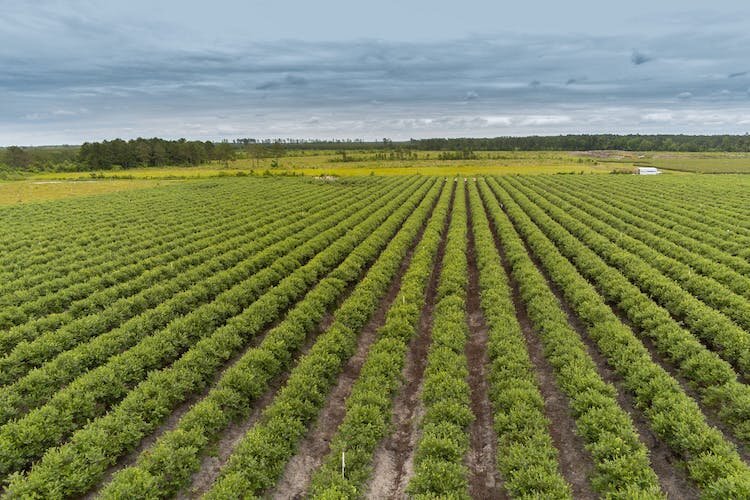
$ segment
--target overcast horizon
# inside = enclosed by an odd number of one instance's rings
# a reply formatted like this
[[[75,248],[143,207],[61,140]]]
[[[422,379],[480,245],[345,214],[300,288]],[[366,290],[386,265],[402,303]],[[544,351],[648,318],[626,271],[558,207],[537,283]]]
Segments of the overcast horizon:
[[[586,0],[554,5],[537,1],[511,7],[487,1],[467,0],[458,4],[422,0],[355,5],[345,1],[248,3],[220,0],[208,5],[187,5],[171,0],[152,5],[142,0],[119,4],[83,0],[22,3],[0,0],[4,15],[0,20],[0,145],[77,144],[101,139],[147,137],[229,140],[242,137],[377,140],[381,138],[474,137],[592,133],[630,133],[743,134],[750,131],[750,59],[747,55],[750,6],[736,1],[714,1],[710,11],[694,1],[633,2],[612,6]]]

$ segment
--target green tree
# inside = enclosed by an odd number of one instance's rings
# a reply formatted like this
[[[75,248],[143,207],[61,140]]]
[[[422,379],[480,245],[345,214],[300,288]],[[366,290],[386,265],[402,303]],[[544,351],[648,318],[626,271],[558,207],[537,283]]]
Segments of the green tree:
[[[17,169],[27,169],[31,164],[31,154],[26,150],[17,146],[9,146],[5,152],[5,162],[9,167]]]

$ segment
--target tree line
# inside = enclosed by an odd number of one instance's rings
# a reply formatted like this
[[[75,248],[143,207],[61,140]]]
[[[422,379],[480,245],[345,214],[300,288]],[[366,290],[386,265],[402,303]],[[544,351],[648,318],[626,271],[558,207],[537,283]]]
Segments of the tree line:
[[[408,141],[393,141],[386,138],[379,141],[347,140],[274,140],[283,142],[288,150],[312,150],[317,149],[340,150],[391,150],[395,148],[411,149],[417,151],[450,151],[454,152],[475,151],[578,151],[601,150],[644,151],[704,152],[750,152],[750,135],[697,135],[663,134],[648,135],[634,134],[627,135],[607,134],[579,134],[575,135],[541,136],[506,136],[491,138],[446,138],[412,139]],[[262,142],[254,139],[237,139],[238,143],[251,143]]]
[[[117,168],[127,169],[138,167],[175,166],[192,166],[214,161],[227,163],[241,154],[256,161],[262,158],[280,158],[291,150],[336,150],[345,162],[350,159],[346,151],[375,152],[376,159],[408,159],[413,157],[412,151],[435,151],[446,152],[437,159],[472,159],[474,151],[577,151],[600,150],[700,152],[750,152],[750,135],[686,135],[664,134],[652,135],[581,134],[575,135],[478,138],[447,138],[413,139],[406,141],[393,141],[387,138],[370,142],[359,139],[310,140],[306,139],[260,139],[242,138],[227,142],[169,140],[157,138],[128,140],[118,139],[84,143],[79,146],[54,146],[25,148],[12,145],[0,150],[0,170],[107,170]]]
[[[231,143],[223,142],[176,140],[168,140],[157,138],[146,139],[139,138],[127,141],[120,139],[98,142],[87,142],[79,146],[38,147],[24,148],[16,146],[7,147],[0,155],[0,164],[11,170],[110,170],[116,168],[126,169],[140,167],[175,166],[194,166],[213,161],[227,162],[235,158],[238,148]]]
[[[109,169],[115,166],[123,168],[150,167],[171,165],[184,166],[195,166],[211,161],[222,161],[227,162],[235,157],[235,148],[227,142],[214,143],[210,141],[167,140],[156,138],[147,139],[140,138],[127,141],[120,139],[109,141],[85,143],[80,147],[78,158],[80,164],[91,169]]]

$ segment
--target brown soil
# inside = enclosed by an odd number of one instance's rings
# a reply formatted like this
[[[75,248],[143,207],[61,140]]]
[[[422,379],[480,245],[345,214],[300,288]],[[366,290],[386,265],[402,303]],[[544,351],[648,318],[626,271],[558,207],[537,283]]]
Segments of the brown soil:
[[[545,403],[545,414],[551,423],[550,432],[554,445],[559,451],[559,462],[562,475],[571,486],[575,499],[593,499],[598,497],[591,488],[589,478],[593,470],[592,458],[586,449],[582,438],[576,434],[576,425],[570,410],[567,396],[557,386],[553,368],[545,357],[542,344],[533,326],[521,297],[518,283],[512,275],[511,268],[493,222],[490,221],[495,242],[501,257],[502,264],[511,284],[513,302],[516,310],[516,316],[524,335],[531,361],[536,369],[540,390]],[[485,210],[489,211],[485,203]]]
[[[346,414],[346,402],[365,362],[371,346],[377,338],[377,331],[384,324],[388,310],[398,294],[402,279],[408,268],[417,245],[422,238],[426,226],[426,222],[420,229],[401,264],[396,276],[390,285],[386,294],[368,323],[359,334],[357,348],[354,355],[349,359],[334,388],[328,396],[315,424],[299,445],[296,453],[287,464],[284,471],[275,488],[265,496],[277,499],[305,498],[314,473],[320,466],[330,450],[330,443]]]
[[[611,368],[593,340],[587,335],[585,326],[566,301],[562,292],[557,285],[549,280],[536,261],[537,266],[547,279],[548,284],[568,317],[568,323],[580,336],[588,353],[597,367],[597,371],[604,381],[616,387],[617,391],[617,401],[620,407],[628,413],[634,423],[641,442],[646,446],[649,451],[651,466],[657,475],[662,489],[670,498],[689,499],[698,499],[701,493],[690,479],[685,468],[681,464],[681,457],[651,431],[648,421],[643,412],[637,408],[633,396],[625,387],[623,378]]]
[[[613,304],[609,304],[620,320],[634,331],[649,352],[653,361],[656,363],[674,378],[679,384],[682,390],[697,403],[708,424],[720,430],[723,434],[725,439],[733,443],[741,457],[746,463],[750,464],[750,447],[739,439],[735,438],[731,430],[720,418],[716,410],[703,404],[701,397],[697,390],[693,388],[690,382],[681,375],[673,364],[662,356],[651,339],[641,332],[641,330],[628,319],[626,314]]]
[[[445,238],[452,216],[450,211],[442,230],[443,237],[440,241],[435,259],[436,264],[433,268],[426,289],[424,306],[422,310],[416,334],[410,341],[402,374],[404,385],[395,398],[393,404],[391,426],[393,430],[380,444],[374,453],[373,473],[367,488],[366,498],[404,498],[407,485],[414,472],[413,461],[419,434],[418,426],[424,412],[420,398],[422,378],[426,367],[427,355],[431,341],[432,316],[435,303],[438,281],[442,265],[446,242]],[[454,189],[449,206],[452,207],[455,194]]]
[[[254,404],[252,412],[245,419],[232,423],[222,435],[218,442],[214,446],[216,453],[212,455],[207,454],[203,455],[200,468],[192,477],[190,486],[181,492],[177,497],[183,499],[200,497],[209,490],[215,481],[237,445],[247,432],[257,421],[264,410],[274,399],[278,391],[286,382],[291,372],[291,368],[275,377],[265,392]],[[319,333],[328,329],[334,321],[332,313],[327,313],[320,323],[316,332],[308,337],[296,356],[293,365],[312,348]]]
[[[152,446],[164,434],[175,429],[184,415],[196,404],[206,397],[227,370],[237,363],[248,350],[258,346],[269,331],[283,320],[283,314],[269,326],[264,329],[262,333],[252,338],[247,346],[233,356],[213,377],[211,382],[201,391],[190,395],[187,399],[177,406],[164,422],[148,435],[144,437],[136,448],[120,458],[116,463],[107,469],[96,487],[88,492],[83,498],[90,500],[96,498],[104,487],[109,483],[113,476],[121,470],[134,465],[141,454]]]
[[[643,412],[637,408],[633,396],[625,387],[623,378],[613,370],[599,350],[597,344],[588,336],[585,324],[581,321],[565,298],[561,289],[552,281],[539,260],[524,241],[526,249],[534,264],[545,279],[547,283],[567,317],[569,326],[578,333],[589,355],[596,365],[598,373],[604,381],[614,386],[617,390],[617,401],[619,406],[628,413],[634,424],[640,440],[648,449],[652,468],[658,477],[661,488],[670,498],[691,499],[699,498],[700,493],[681,464],[681,457],[651,431],[648,421]]]
[[[469,471],[469,492],[472,498],[503,498],[508,497],[501,485],[501,481],[496,462],[497,438],[493,425],[493,411],[489,396],[489,387],[487,376],[489,357],[487,350],[489,331],[480,305],[479,274],[476,258],[476,250],[472,227],[472,216],[471,207],[467,204],[468,237],[467,246],[468,273],[467,306],[467,319],[470,335],[465,349],[469,370],[468,382],[471,392],[471,407],[475,417],[469,429],[470,447],[465,461]]]

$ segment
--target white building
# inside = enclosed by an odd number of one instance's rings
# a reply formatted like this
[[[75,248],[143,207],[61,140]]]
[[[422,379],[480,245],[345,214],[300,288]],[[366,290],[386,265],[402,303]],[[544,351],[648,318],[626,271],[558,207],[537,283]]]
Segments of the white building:
[[[653,167],[638,167],[638,174],[641,175],[656,175],[661,173],[657,168]]]

